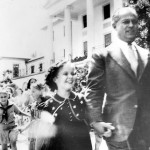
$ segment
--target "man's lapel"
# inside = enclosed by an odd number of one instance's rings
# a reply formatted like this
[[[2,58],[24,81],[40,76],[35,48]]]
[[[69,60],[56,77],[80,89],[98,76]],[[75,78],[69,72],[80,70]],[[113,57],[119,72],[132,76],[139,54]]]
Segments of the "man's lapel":
[[[140,80],[141,77],[145,68],[143,61],[138,51],[137,52],[138,58],[138,62],[137,75],[138,80]]]
[[[108,48],[107,50],[109,55],[112,57],[121,68],[125,70],[128,75],[133,78],[136,79],[137,77],[134,72],[131,68],[130,64],[123,53],[121,49],[118,45],[114,44],[111,44]],[[150,64],[150,60],[148,59],[149,51],[140,47],[136,44],[134,42],[134,45],[137,51],[138,55],[138,64],[139,64],[141,65],[137,67],[140,67],[140,71],[137,73],[139,73],[138,76],[138,81],[140,80],[144,72],[147,67],[148,64]]]
[[[148,63],[148,57],[149,51],[140,47],[136,45],[135,44],[136,51],[137,49],[138,59],[138,80],[140,80],[143,74],[145,69],[146,69],[147,64],[150,63],[149,61]]]
[[[119,66],[126,71],[127,74],[131,77],[135,79],[136,77],[134,72],[131,68],[130,64],[123,53],[121,49],[122,48],[120,48],[117,46],[113,44],[112,44],[108,50],[108,52],[112,58],[113,59],[114,59]]]

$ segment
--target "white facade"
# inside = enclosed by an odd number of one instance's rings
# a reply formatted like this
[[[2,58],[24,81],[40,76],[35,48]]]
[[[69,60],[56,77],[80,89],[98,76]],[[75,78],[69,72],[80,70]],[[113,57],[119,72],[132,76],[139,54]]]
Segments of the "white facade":
[[[39,67],[41,63],[43,67],[43,71],[45,71],[44,66],[44,57],[42,57],[40,58],[33,59],[29,60],[26,64],[27,68],[27,75],[29,75],[33,73],[38,73],[40,72],[40,68]],[[34,66],[34,68],[33,72],[31,70],[32,66]]]
[[[92,53],[93,50],[97,49],[99,50],[103,48],[107,45],[106,41],[109,40],[109,39],[111,35],[111,41],[114,40],[111,24],[111,19],[113,11],[123,6],[124,2],[126,2],[126,0],[84,0],[53,0],[54,1],[49,0],[49,2],[45,7],[49,10],[49,14],[51,17],[53,23],[51,28],[53,35],[53,42],[52,40],[53,48],[53,54],[52,54],[50,49],[49,53],[53,55],[53,59],[54,59],[56,63],[58,60],[66,58],[67,59],[73,58],[84,55],[84,42],[87,42],[88,56],[90,57]],[[104,8],[106,5],[110,5],[110,16],[106,19],[104,19]],[[83,28],[83,16],[87,14],[87,27]],[[71,32],[71,37],[70,35]]]
[[[35,77],[42,82],[44,82],[45,76],[45,72],[50,66],[53,63],[63,59],[73,59],[77,57],[82,57],[85,55],[84,53],[85,49],[89,58],[94,50],[101,50],[112,41],[115,40],[113,32],[111,25],[111,18],[114,11],[115,10],[123,6],[127,0],[48,0],[48,2],[45,6],[49,13],[49,26],[48,31],[50,35],[49,41],[50,47],[49,51],[45,50],[44,55],[40,58],[28,61],[28,63],[25,63],[25,59],[12,58],[6,59],[0,59],[0,80],[2,80],[2,74],[6,69],[13,70],[13,64],[19,64],[20,73],[18,78],[14,78],[13,80],[17,85],[22,86],[23,82],[27,82],[31,77]],[[86,20],[87,26],[84,27],[83,19],[86,14],[87,19]],[[43,71],[39,71],[39,64],[43,64]],[[34,66],[34,72],[33,74],[30,67]],[[106,9],[105,14],[104,12],[104,8]],[[111,9],[108,10],[109,6]],[[108,13],[110,10],[110,14]]]
[[[24,76],[19,78],[15,78],[12,80],[14,84],[15,83],[18,87],[23,88],[23,85],[26,81],[26,83],[30,80],[28,79],[34,78],[38,80],[39,82],[44,83],[45,79],[45,72],[40,72],[42,73],[31,74],[27,76]]]
[[[13,66],[17,64],[19,65],[19,74],[21,75],[25,75],[26,73],[26,66],[25,61],[26,59],[17,58],[5,57],[1,57],[0,60],[0,81],[3,80],[3,72],[7,70],[11,70],[12,71],[13,70]]]
[[[46,74],[44,63],[44,57],[42,57],[34,59],[17,58],[9,57],[1,57],[0,60],[0,81],[4,80],[3,73],[3,72],[7,70],[11,70],[12,72],[9,77],[13,80],[12,81],[20,87],[22,88],[23,83],[26,82],[31,78],[36,78],[38,81],[43,82],[44,82],[45,78],[45,72]],[[19,72],[18,76],[15,76],[14,78],[14,65],[18,65],[19,67]],[[31,69],[32,65],[34,67],[34,71],[32,73]],[[42,70],[39,68],[42,63]]]
[[[30,78],[35,78],[40,82],[44,83],[45,77],[46,70],[45,72],[45,70],[44,57],[38,57],[40,58],[30,59],[26,64],[26,75],[22,76],[21,76],[18,78],[13,78],[13,82],[17,84],[18,86],[22,88],[22,86],[24,82],[28,82]],[[40,68],[40,63],[42,66],[41,71]],[[33,66],[33,71],[32,69]]]

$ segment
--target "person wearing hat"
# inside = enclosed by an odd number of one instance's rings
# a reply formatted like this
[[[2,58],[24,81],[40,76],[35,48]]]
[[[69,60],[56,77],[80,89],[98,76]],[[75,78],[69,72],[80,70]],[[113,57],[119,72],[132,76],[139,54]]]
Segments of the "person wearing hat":
[[[9,99],[9,95],[7,91],[5,89],[1,89],[0,92],[0,139],[2,147],[2,150],[7,150],[7,144],[10,143],[11,147],[12,150],[17,150],[16,144],[18,132],[17,127],[16,129],[17,125],[15,123],[15,114],[23,115],[26,116],[30,116],[30,115],[23,112],[19,110],[19,109],[15,104],[8,100]]]

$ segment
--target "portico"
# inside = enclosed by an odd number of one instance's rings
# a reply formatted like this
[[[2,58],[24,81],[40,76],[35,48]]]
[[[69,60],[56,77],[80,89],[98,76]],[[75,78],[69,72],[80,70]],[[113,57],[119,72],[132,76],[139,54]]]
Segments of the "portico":
[[[50,16],[49,20],[50,40],[50,51],[45,53],[46,54],[46,61],[50,63],[54,62],[54,60],[57,61],[61,59],[72,59],[77,56],[82,56],[84,55],[84,51],[87,51],[87,57],[91,57],[93,51],[99,49],[104,48],[106,44],[105,42],[109,43],[112,39],[112,35],[109,35],[112,33],[111,28],[111,17],[113,10],[118,8],[123,5],[124,1],[125,0],[120,0],[119,2],[114,0],[78,0],[49,0],[45,6],[45,9],[49,10],[48,11]],[[105,5],[106,7],[109,3],[110,7],[110,13],[108,18],[104,19],[104,13]],[[87,28],[83,26],[83,16],[86,15]]]

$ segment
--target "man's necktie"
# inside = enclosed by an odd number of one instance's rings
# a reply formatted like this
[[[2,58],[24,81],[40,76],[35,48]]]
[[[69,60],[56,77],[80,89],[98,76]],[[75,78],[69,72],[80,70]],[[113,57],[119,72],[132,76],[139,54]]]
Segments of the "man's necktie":
[[[128,44],[128,56],[129,60],[128,60],[131,66],[131,68],[134,72],[136,76],[137,75],[138,61],[135,54],[134,50],[132,49],[132,45]]]

